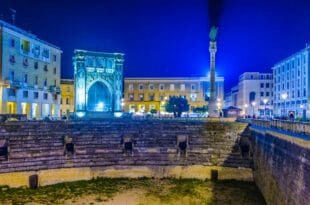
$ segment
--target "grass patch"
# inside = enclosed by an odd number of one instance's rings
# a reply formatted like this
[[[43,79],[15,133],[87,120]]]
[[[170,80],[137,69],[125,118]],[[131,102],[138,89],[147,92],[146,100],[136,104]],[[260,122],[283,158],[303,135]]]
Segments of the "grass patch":
[[[145,178],[137,179],[119,179],[99,178],[88,181],[80,181],[63,183],[42,187],[35,190],[24,188],[10,188],[6,187],[0,190],[0,204],[25,204],[31,202],[47,205],[52,204],[62,204],[70,199],[72,203],[77,202],[77,198],[91,195],[95,196],[94,201],[88,203],[102,202],[106,201],[122,192],[134,189],[142,190],[144,194],[140,204],[177,204],[181,202],[185,205],[188,204],[212,204],[264,205],[265,203],[260,193],[255,184],[250,182],[230,181],[206,181],[191,179],[149,179]]]

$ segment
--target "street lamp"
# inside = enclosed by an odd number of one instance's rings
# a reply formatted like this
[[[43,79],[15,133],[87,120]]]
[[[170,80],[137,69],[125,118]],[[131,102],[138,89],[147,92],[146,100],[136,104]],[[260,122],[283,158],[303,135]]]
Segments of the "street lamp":
[[[301,115],[302,119],[304,118],[303,113],[304,105],[302,103],[300,106],[301,111]]]
[[[254,113],[255,115],[254,108],[256,104],[256,102],[254,101],[252,102],[251,103],[253,111],[253,119],[254,117]]]
[[[245,115],[246,117],[247,113],[248,104],[244,104],[244,110]]]
[[[281,97],[284,101],[284,117],[286,114],[286,100],[288,96],[288,94],[287,93],[283,93],[282,92]]]
[[[264,107],[264,115],[266,119],[266,106],[268,102],[268,99],[263,99]]]

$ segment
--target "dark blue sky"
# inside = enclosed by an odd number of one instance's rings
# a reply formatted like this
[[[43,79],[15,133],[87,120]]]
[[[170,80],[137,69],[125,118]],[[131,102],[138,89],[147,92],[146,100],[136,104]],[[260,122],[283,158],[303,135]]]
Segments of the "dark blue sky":
[[[77,0],[73,1],[67,0],[0,0],[0,11],[3,15],[5,20],[9,20],[10,15],[9,8],[17,9],[16,25],[26,30],[30,30],[39,37],[62,48],[63,52],[62,77],[73,77],[72,59],[73,49],[77,48],[109,52],[122,52],[126,54],[124,73],[127,77],[168,76],[189,76],[206,75],[209,68],[208,37],[209,26],[208,7],[207,0],[91,0],[85,1]],[[246,71],[254,71],[269,72],[274,63],[300,49],[304,48],[305,44],[310,42],[310,0],[223,0],[220,11],[217,62],[217,73],[225,77],[226,90],[237,83],[239,75]]]

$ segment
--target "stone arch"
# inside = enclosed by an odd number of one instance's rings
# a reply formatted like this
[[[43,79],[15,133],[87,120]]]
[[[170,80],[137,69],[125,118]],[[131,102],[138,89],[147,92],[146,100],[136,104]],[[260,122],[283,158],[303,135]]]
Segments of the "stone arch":
[[[112,111],[113,99],[112,101],[113,97],[112,88],[108,82],[102,79],[98,79],[91,82],[88,86],[87,84],[86,98],[86,102],[87,110],[90,111],[100,111],[98,112],[107,111]]]

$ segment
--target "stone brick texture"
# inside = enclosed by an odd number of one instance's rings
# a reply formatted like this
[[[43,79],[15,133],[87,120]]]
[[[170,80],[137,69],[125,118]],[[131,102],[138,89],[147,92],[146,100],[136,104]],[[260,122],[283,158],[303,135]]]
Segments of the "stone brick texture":
[[[241,136],[248,124],[243,123],[185,121],[163,120],[144,120],[104,119],[106,120],[76,121],[60,121],[44,122],[40,121],[24,122],[8,122],[0,124],[0,141],[2,141],[3,146],[7,146],[8,154],[7,158],[0,158],[0,173],[16,172],[21,171],[36,171],[48,169],[86,167],[99,167],[116,165],[125,166],[146,166],[203,165],[210,166],[243,167],[248,168],[252,166],[252,160],[250,156],[241,155]],[[186,150],[185,154],[181,154],[180,146],[178,145],[179,141],[186,139]]]
[[[276,136],[272,135],[267,132],[260,132],[254,129],[251,133],[251,150],[253,154],[253,162],[254,160],[253,171],[254,179],[262,193],[268,205],[303,205],[310,204],[310,147],[298,145]]]

